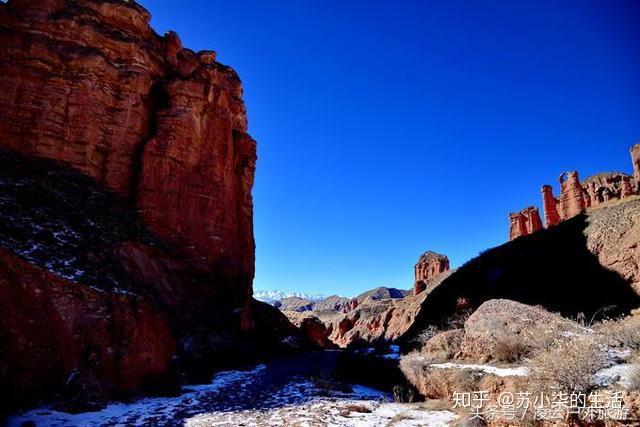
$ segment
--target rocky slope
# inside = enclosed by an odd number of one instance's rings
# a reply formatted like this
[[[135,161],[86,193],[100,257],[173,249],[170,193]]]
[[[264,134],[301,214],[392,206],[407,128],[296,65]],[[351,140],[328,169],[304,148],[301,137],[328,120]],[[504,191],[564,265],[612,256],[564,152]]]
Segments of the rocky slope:
[[[462,310],[473,310],[489,299],[506,298],[528,304],[540,305],[552,311],[574,316],[585,315],[587,319],[596,316],[621,314],[639,306],[640,298],[637,292],[640,267],[640,255],[637,250],[640,239],[640,198],[632,197],[623,201],[589,210],[585,213],[560,223],[554,227],[542,230],[488,250],[465,264],[441,283],[423,303],[415,323],[404,338],[408,341],[415,337],[427,324],[440,324]]]
[[[212,370],[296,344],[296,330],[276,309],[251,299],[254,262],[251,191],[256,157],[255,143],[248,135],[240,81],[232,69],[217,62],[214,51],[196,52],[183,48],[176,33],[159,36],[149,27],[150,13],[131,0],[12,0],[0,3],[0,263],[0,386],[12,398],[1,403],[6,406],[56,392],[92,399],[208,376]]]

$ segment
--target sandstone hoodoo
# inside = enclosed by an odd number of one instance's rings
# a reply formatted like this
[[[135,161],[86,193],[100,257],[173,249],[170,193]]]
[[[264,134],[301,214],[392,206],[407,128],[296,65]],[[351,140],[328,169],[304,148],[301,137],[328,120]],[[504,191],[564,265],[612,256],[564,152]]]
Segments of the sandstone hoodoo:
[[[414,284],[414,296],[426,290],[430,282],[435,279],[443,273],[449,271],[449,261],[447,256],[430,251],[428,251],[421,255],[414,267],[414,275],[415,279]]]
[[[530,206],[517,213],[512,213],[509,215],[510,219],[510,231],[509,240],[512,240],[518,237],[531,234],[543,227],[541,219],[537,208]]]
[[[3,219],[14,226],[0,226],[0,245],[8,251],[0,256],[0,324],[3,338],[0,348],[0,386],[15,397],[27,398],[63,390],[75,381],[109,391],[140,389],[156,377],[202,375],[253,353],[258,345],[264,355],[298,331],[275,309],[251,299],[254,258],[252,191],[257,146],[248,133],[241,83],[234,70],[216,61],[215,52],[185,49],[174,32],[159,37],[149,25],[150,14],[133,0],[11,0],[0,3],[0,176],[3,195],[0,201]],[[53,356],[43,369],[37,369],[46,353]],[[29,348],[18,356],[14,353],[27,341]]]
[[[558,179],[560,187],[560,195],[555,198],[552,185],[543,185],[541,189],[543,210],[546,227],[551,227],[576,216],[591,208],[595,208],[609,203],[613,201],[625,199],[640,193],[639,181],[640,173],[640,144],[636,144],[630,149],[634,172],[633,176],[618,172],[602,173],[592,176],[581,182],[577,171],[563,172]],[[509,214],[509,221],[510,225],[509,240],[528,235],[543,228],[537,208],[533,207],[528,207],[521,212]]]

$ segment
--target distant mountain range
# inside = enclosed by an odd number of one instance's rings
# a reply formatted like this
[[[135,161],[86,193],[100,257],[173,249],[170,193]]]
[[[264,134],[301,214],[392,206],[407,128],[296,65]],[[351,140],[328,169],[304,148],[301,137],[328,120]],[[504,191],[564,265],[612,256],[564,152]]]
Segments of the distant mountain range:
[[[302,298],[311,301],[323,300],[327,296],[318,294],[310,294],[298,292],[286,292],[275,290],[266,290],[264,291],[254,291],[254,298],[260,301],[272,304],[277,301],[287,298],[294,297]]]

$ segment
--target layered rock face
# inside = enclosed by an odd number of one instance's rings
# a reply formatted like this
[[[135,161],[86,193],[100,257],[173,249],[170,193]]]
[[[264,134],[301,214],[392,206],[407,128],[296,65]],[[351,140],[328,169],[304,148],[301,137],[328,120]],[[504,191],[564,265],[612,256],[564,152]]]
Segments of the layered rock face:
[[[449,260],[445,255],[439,254],[432,251],[428,251],[421,255],[414,267],[414,275],[415,279],[414,284],[414,295],[417,295],[427,289],[428,284],[432,279],[436,278],[441,274],[449,270]]]
[[[542,228],[543,228],[542,222],[537,208],[530,206],[517,213],[510,213],[510,227],[509,240],[512,240],[518,237],[529,235]]]
[[[632,160],[634,172],[634,178],[637,186],[640,182],[640,142],[631,147],[630,152]],[[636,190],[640,191],[640,188],[636,188]]]
[[[108,390],[138,390],[155,377],[204,379],[215,369],[272,351],[298,332],[277,310],[251,300],[254,259],[251,192],[256,158],[255,143],[248,134],[240,80],[232,69],[217,62],[214,51],[194,52],[182,47],[176,33],[159,36],[149,27],[150,14],[132,0],[12,0],[0,3],[0,210],[0,252],[0,300],[0,385],[17,399],[39,397],[38,392],[65,392],[72,383]]]
[[[148,226],[162,237],[215,267],[221,280],[235,283],[239,299],[248,299],[251,292],[254,252],[251,191],[256,157],[255,143],[248,135],[241,83],[233,70],[215,61],[215,53],[208,51],[196,53],[183,47],[174,32],[160,38],[149,26],[150,14],[134,2],[119,0],[46,0],[42,1],[12,0],[0,6],[0,146],[24,153],[63,162],[88,175],[129,201],[138,210]]]

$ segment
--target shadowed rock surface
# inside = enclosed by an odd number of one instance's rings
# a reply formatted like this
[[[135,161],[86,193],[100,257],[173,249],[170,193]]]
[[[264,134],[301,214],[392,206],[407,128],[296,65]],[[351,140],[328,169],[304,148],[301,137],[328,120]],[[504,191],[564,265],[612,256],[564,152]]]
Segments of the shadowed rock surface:
[[[13,392],[3,403],[6,407],[57,391],[65,394],[69,401],[94,400],[176,383],[180,378],[193,379],[206,378],[212,370],[244,362],[280,350],[290,349],[297,331],[278,310],[266,304],[252,301],[250,307],[255,326],[253,331],[244,330],[242,313],[247,301],[234,299],[234,294],[205,263],[180,252],[146,229],[135,213],[116,195],[104,191],[88,177],[50,161],[34,159],[0,150],[0,240],[0,381],[0,387]]]
[[[15,309],[0,312],[1,348],[30,348],[18,355],[13,351],[0,351],[0,385],[13,399],[27,400],[45,393],[64,391],[77,386],[76,395],[94,396],[82,388],[118,392],[143,388],[148,372],[170,383],[207,376],[210,371],[293,345],[297,332],[279,311],[251,299],[254,270],[254,247],[251,194],[256,157],[255,143],[248,134],[241,82],[232,69],[216,61],[216,52],[187,50],[173,31],[161,37],[150,28],[150,13],[132,0],[11,0],[0,4],[0,149],[0,197],[0,245],[6,249],[2,257],[0,300],[5,305],[15,300]],[[51,281],[51,291],[42,289]],[[148,370],[140,360],[149,360]]]
[[[551,311],[569,315],[585,314],[588,318],[598,313],[624,313],[640,305],[640,298],[636,292],[640,259],[637,248],[640,238],[638,227],[640,223],[640,200],[634,198],[611,205],[592,210],[552,227],[488,250],[465,264],[443,281],[424,302],[414,324],[403,339],[409,341],[429,324],[439,324],[461,309],[475,309],[485,301],[498,298],[504,298],[532,305],[540,305]]]

